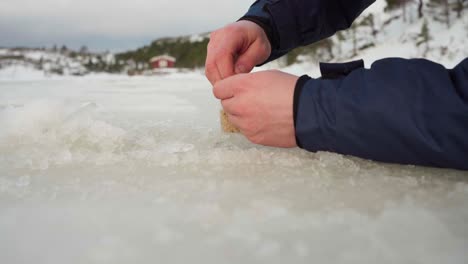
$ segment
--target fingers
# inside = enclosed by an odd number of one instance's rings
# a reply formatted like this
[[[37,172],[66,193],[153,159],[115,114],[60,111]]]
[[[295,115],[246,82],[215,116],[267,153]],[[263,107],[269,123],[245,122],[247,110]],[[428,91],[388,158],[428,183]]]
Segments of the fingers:
[[[227,37],[220,41],[213,38],[208,45],[208,53],[205,65],[205,72],[206,76],[213,86],[219,81],[229,77],[235,74],[234,67],[235,60],[237,56],[238,47],[239,43],[234,41],[226,41]]]
[[[262,28],[254,22],[248,21],[238,21],[214,32],[210,36],[210,41],[207,48],[207,57],[205,67],[206,76],[212,85],[237,73],[247,73],[251,71],[253,67],[267,60],[271,52],[271,47],[268,38]]]
[[[234,51],[226,50],[228,51],[223,51],[219,52],[218,59],[216,63],[217,64],[219,73],[222,80],[229,77],[233,76],[235,74],[234,69],[234,63],[236,55]]]
[[[236,116],[240,116],[244,113],[243,112],[239,105],[238,100],[237,101],[235,97],[227,99],[221,101],[221,103],[225,112],[232,115]]]
[[[229,78],[216,82],[213,87],[213,93],[216,98],[222,100],[233,98],[235,95],[239,85],[240,85],[239,80],[244,76],[242,75],[236,75]]]
[[[266,51],[265,53],[265,48],[262,44],[257,41],[251,45],[238,59],[236,63],[235,69],[235,73],[239,74],[242,73],[247,73],[251,72],[256,65],[261,63],[267,60],[269,55]]]
[[[209,50],[208,52],[206,61],[205,66],[205,75],[212,85],[215,85],[218,81],[222,80],[221,75],[218,70],[218,68],[216,62],[214,58],[214,54]]]

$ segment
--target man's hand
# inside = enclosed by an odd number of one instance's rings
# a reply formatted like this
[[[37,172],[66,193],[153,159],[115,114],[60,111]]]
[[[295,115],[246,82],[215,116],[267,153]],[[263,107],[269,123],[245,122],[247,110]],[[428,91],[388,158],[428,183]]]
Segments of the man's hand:
[[[255,65],[262,63],[270,56],[271,50],[271,46],[267,36],[263,29],[255,23],[248,21],[238,21],[216,31],[211,33],[206,62],[205,66],[206,72],[206,76],[211,83],[213,85],[219,81],[229,77],[235,74],[243,73],[247,73],[251,71]]]
[[[299,77],[278,71],[264,71],[250,74],[239,74],[216,83],[213,90],[215,97],[221,100],[224,109],[227,114],[230,121],[253,143],[258,144],[276,147],[296,147],[295,132],[293,116],[293,98],[295,86]]]

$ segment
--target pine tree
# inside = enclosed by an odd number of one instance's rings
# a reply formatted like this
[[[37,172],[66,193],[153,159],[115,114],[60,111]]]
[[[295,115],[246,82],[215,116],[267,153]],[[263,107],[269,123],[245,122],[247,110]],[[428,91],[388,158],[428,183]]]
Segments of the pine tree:
[[[447,25],[447,28],[450,28],[451,22],[451,17],[450,8],[451,4],[450,4],[449,0],[429,0],[428,7],[432,9],[431,10],[434,16],[434,19]]]
[[[88,54],[88,47],[84,45],[82,46],[81,47],[79,52],[81,55],[85,55]]]
[[[363,19],[360,24],[361,26],[365,26],[368,27],[371,33],[372,37],[376,37],[378,33],[378,30],[376,29],[374,15],[372,14],[370,14],[363,18]]]
[[[60,51],[62,54],[66,54],[68,51],[68,47],[67,49],[66,45],[63,45],[60,50]]]
[[[377,37],[378,30],[377,30],[375,25],[374,14],[370,14],[366,16],[362,18],[362,19],[358,24],[357,31],[358,29],[360,34],[360,38],[357,40],[358,44],[357,50],[362,50],[375,46],[375,40]]]
[[[423,0],[419,0],[418,3],[418,18],[422,18],[423,16],[423,7],[424,5]]]
[[[357,24],[355,23],[354,22],[351,28],[352,35],[353,51],[353,57],[357,56],[357,48],[358,43],[357,36]]]
[[[403,19],[406,23],[407,19],[407,5],[413,2],[415,0],[386,0],[387,4],[386,10],[394,10],[399,8],[403,11],[402,12]]]
[[[39,70],[43,70],[44,59],[43,56],[41,56],[38,62],[38,68]]]
[[[456,0],[454,4],[453,5],[453,10],[457,12],[457,18],[461,18],[462,16],[463,10],[468,7],[468,0]]]
[[[338,41],[337,41],[336,45],[338,45],[338,54],[341,56],[343,52],[342,48],[342,44],[346,39],[343,33],[341,32],[343,31],[340,31],[336,33],[336,37]]]
[[[417,47],[424,45],[424,49],[423,56],[425,57],[429,51],[430,48],[429,43],[432,39],[428,25],[427,20],[424,20],[424,23],[422,24],[421,31],[418,36],[416,44]]]

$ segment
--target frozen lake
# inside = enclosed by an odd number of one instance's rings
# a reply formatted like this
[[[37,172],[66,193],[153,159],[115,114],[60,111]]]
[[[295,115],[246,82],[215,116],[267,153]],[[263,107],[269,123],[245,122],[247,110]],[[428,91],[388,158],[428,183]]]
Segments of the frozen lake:
[[[212,97],[210,84],[199,73],[148,78],[110,78],[0,82],[0,263],[331,263],[467,263],[468,256],[468,172],[383,164],[329,153],[307,153],[298,149],[286,150],[252,145],[240,135],[224,135],[219,128],[219,103]]]

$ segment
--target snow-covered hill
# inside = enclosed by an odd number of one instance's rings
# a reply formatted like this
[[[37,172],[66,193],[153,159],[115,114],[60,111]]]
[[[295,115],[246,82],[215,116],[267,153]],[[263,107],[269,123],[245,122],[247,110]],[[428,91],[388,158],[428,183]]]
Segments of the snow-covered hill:
[[[115,65],[116,63],[114,55],[110,53],[95,54],[87,53],[80,53],[72,51],[60,51],[52,49],[38,49],[16,48],[14,49],[0,49],[0,80],[23,80],[51,78],[56,78],[60,76],[81,76],[97,72],[102,72],[109,68],[110,65]]]
[[[435,18],[428,10],[423,18],[417,18],[417,5],[408,5],[405,19],[401,10],[386,11],[386,1],[377,1],[358,18],[351,29],[341,32],[330,39],[332,43],[329,51],[319,54],[304,54],[298,57],[298,63],[284,67],[285,71],[297,74],[309,73],[316,76],[320,75],[318,61],[341,62],[352,60],[363,59],[367,67],[377,60],[390,57],[415,58],[425,58],[442,64],[448,68],[452,68],[468,56],[468,49],[466,43],[468,39],[468,15],[458,18],[452,13],[453,19],[449,27]],[[425,23],[428,29],[427,43],[423,41],[421,33]],[[263,68],[279,67],[274,64]]]
[[[369,11],[374,12],[374,16],[376,23],[375,27],[381,29],[375,40],[375,46],[365,50],[355,57],[363,58],[369,63],[384,57],[425,58],[442,63],[447,67],[452,67],[459,63],[463,58],[468,57],[468,49],[466,43],[468,39],[468,16],[464,16],[459,19],[454,18],[452,23],[449,27],[444,23],[438,22],[432,15],[427,15],[419,20],[414,9],[412,13],[410,8],[406,12],[414,15],[410,16],[405,20],[399,10],[394,12],[384,12],[384,1],[377,1],[374,7]],[[428,28],[428,42],[417,44],[422,41],[421,37],[422,31],[425,22]],[[413,9],[417,8],[413,5]]]
[[[319,76],[318,62],[341,62],[363,58],[368,68],[376,60],[389,57],[418,58],[426,58],[440,63],[449,68],[453,67],[464,58],[468,56],[468,49],[465,42],[468,38],[468,15],[459,15],[451,9],[448,14],[450,23],[439,17],[444,6],[431,6],[429,1],[424,1],[423,17],[420,18],[416,1],[408,1],[404,8],[388,9],[388,1],[381,0],[376,2],[360,16],[349,30],[339,32],[329,39],[313,45],[297,49],[280,59],[256,70],[279,68],[285,71],[297,74],[307,73],[313,76]],[[135,50],[114,55],[109,53],[101,54],[96,54],[56,51],[50,50],[0,49],[0,79],[34,79],[60,75],[75,75],[79,76],[97,72],[103,72],[124,73],[128,71],[141,72],[148,68],[148,59],[161,53],[170,53],[178,59],[178,67],[201,67],[204,61],[209,34],[204,33],[195,35],[158,39],[148,45]]]

